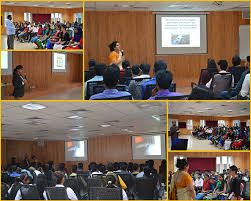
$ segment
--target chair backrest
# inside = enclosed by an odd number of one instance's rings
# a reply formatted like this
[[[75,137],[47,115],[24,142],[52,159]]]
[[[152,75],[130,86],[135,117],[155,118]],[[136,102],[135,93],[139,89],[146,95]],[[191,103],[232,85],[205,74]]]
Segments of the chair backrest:
[[[109,98],[105,98],[95,99],[96,100],[132,100],[132,95],[125,95],[127,96],[122,96]]]
[[[67,178],[69,179],[65,179],[64,186],[66,187],[70,187],[74,192],[79,199],[80,199],[80,189],[77,178]]]
[[[36,186],[37,185],[22,185],[20,189],[22,198],[24,200],[41,200],[38,190]]]
[[[3,182],[7,184],[10,184],[10,178],[8,174],[9,173],[1,173],[1,182]]]
[[[77,179],[80,190],[85,191],[83,192],[87,192],[88,190],[88,180],[90,177],[90,175],[88,174],[77,174]]]
[[[155,188],[154,181],[152,178],[136,178],[136,184],[135,191],[137,198],[137,199],[142,200],[153,200],[154,198],[154,192]]]
[[[234,81],[236,85],[239,81],[243,72],[245,71],[245,66],[240,66],[238,67],[231,67],[229,68],[229,72],[233,74],[234,78]]]
[[[103,85],[99,85],[93,86],[93,94],[92,95],[96,94],[101,93],[105,90],[103,83],[101,84]],[[126,85],[122,85],[118,84],[117,86],[116,84],[116,89],[119,91],[126,91]]]
[[[152,90],[156,87],[156,84],[148,84],[147,86],[146,84],[146,89],[144,97],[145,101],[146,100],[150,98],[152,94]]]
[[[67,197],[67,192],[65,187],[46,187],[45,190],[47,197],[48,200],[69,200],[68,195]]]
[[[8,188],[6,183],[2,182],[1,183],[1,200],[7,200],[8,196]]]
[[[122,189],[120,188],[113,188],[97,187],[91,187],[90,190],[89,195],[89,199],[92,200],[122,200]]]
[[[97,94],[93,92],[94,88],[94,87],[98,86],[102,86],[100,87],[104,88],[103,82],[101,81],[89,81],[91,82],[87,82],[87,86],[86,99],[88,100],[92,95]],[[103,92],[104,89],[100,92],[99,93]]]
[[[10,192],[9,196],[11,200],[14,200],[18,190],[20,189],[21,185],[19,182],[15,182],[12,187]]]
[[[155,97],[155,100],[181,100],[186,99],[191,95],[184,95],[180,96],[173,96],[159,97]]]
[[[92,187],[105,187],[106,185],[106,183],[104,179],[98,178],[89,178],[88,181],[88,189],[90,189]]]
[[[213,91],[215,96],[220,96],[220,93],[223,91],[227,91],[231,88],[232,80],[232,74],[230,73],[214,73],[212,79],[211,85],[210,87]]]
[[[200,75],[199,78],[198,84],[201,84],[201,81],[203,72],[207,70],[208,69],[201,69]]]
[[[117,173],[117,175],[119,175],[122,179],[126,185],[128,190],[129,190],[130,193],[133,193],[134,192],[135,184],[135,179],[131,173]]]

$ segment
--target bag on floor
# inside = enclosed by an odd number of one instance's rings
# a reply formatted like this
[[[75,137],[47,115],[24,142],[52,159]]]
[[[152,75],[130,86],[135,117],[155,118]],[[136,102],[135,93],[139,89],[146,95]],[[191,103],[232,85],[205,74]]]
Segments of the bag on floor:
[[[47,42],[46,49],[53,49],[53,47],[49,39]]]

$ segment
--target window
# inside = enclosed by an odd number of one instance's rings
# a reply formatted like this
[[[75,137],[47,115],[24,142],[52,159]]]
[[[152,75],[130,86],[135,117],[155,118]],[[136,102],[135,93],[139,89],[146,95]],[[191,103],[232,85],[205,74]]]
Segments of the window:
[[[8,15],[11,15],[12,17],[13,18],[13,13],[11,12],[4,12],[4,23],[5,25],[5,20],[6,20]],[[13,20],[12,18],[12,22]]]
[[[81,13],[74,13],[74,22],[76,22],[80,24],[83,23],[83,14]]]
[[[218,126],[221,127],[225,126],[225,120],[218,120]]]
[[[62,23],[63,22],[62,17],[62,13],[51,13],[51,22],[57,23],[56,22],[58,21]]]
[[[233,126],[237,126],[240,127],[240,120],[233,120]]]
[[[187,120],[187,128],[188,130],[192,130],[193,128],[193,120]]]
[[[204,127],[205,125],[205,120],[200,120],[200,127]]]
[[[216,157],[217,172],[222,173],[223,173],[224,168],[225,169],[227,169],[231,166],[234,165],[234,161],[232,156],[222,156],[220,157]]]
[[[12,75],[12,52],[10,51],[1,51],[1,73],[2,77],[4,75]]]
[[[179,169],[176,167],[177,161],[177,159],[184,159],[184,157],[182,156],[174,156],[174,172],[175,172]]]
[[[31,13],[24,13],[24,21],[29,22],[31,22]]]
[[[247,120],[247,126],[250,127],[250,120]]]

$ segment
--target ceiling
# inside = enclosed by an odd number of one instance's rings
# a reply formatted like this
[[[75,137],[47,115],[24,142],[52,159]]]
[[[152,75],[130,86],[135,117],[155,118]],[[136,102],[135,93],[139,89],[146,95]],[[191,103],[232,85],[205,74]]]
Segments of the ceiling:
[[[81,1],[3,1],[2,0],[1,5],[17,6],[21,6],[38,7],[42,7],[59,8],[79,8],[83,7],[83,2]]]
[[[193,102],[189,101],[185,102],[169,102],[168,105],[168,114],[190,115],[199,116],[213,116],[230,117],[243,116],[250,115],[250,106],[249,102],[223,101],[192,101]]]
[[[244,9],[249,9],[250,4],[249,1],[106,1],[108,2],[102,1],[85,1],[85,10],[110,11],[231,11],[233,10],[240,11]]]
[[[31,110],[25,109],[21,106],[31,103],[27,101],[17,102],[14,101],[10,102],[2,102],[2,139],[29,140],[81,140],[92,137],[104,135],[121,135],[125,134],[136,135],[141,135],[166,134],[166,102],[142,102],[128,101],[124,102],[118,101],[114,101],[104,102],[106,101],[90,102],[77,101],[71,102],[66,101],[60,102],[49,102],[45,101],[33,102],[35,104],[40,104],[47,107],[45,109],[37,110]],[[83,117],[80,119],[69,119],[70,116],[76,116]]]

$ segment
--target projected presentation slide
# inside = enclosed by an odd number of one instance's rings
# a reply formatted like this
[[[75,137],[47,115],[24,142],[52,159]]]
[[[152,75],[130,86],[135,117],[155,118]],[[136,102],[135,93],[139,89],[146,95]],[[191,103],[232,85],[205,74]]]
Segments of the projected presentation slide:
[[[162,17],[161,19],[162,35],[162,47],[200,47],[200,17]]]
[[[65,142],[65,157],[66,161],[78,161],[87,160],[87,140],[83,140],[85,141],[69,141]]]
[[[66,67],[67,61],[67,55],[64,53],[53,53],[52,55],[53,59],[52,57],[53,66],[52,68],[53,72],[66,72],[67,65]]]
[[[145,136],[133,136],[132,141],[133,139],[133,158],[136,159],[164,159],[165,157],[165,137],[162,135],[157,135],[153,136],[147,135],[143,135]]]

